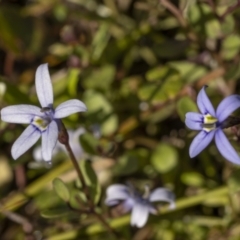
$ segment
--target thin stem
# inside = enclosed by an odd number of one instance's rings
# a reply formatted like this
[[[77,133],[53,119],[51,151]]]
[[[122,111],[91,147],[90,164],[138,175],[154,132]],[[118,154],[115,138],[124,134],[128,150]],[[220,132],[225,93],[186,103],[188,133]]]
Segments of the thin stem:
[[[231,6],[220,16],[220,20],[224,20],[225,17],[236,10],[239,6],[240,8],[240,0],[238,0],[236,4],[232,6]]]
[[[181,26],[187,31],[187,35],[188,39],[192,41],[196,41],[197,39],[196,35],[192,32],[190,30],[187,22],[183,16],[181,12],[171,1],[165,0],[160,0],[160,4],[163,6],[175,16]]]
[[[224,120],[221,126],[223,128],[227,128],[235,126],[240,124],[240,117],[234,116],[230,116],[225,120]]]
[[[59,121],[59,129],[60,127],[58,139],[61,144],[65,145],[66,149],[69,154],[71,160],[74,167],[77,172],[79,178],[82,184],[84,192],[85,192],[87,198],[89,195],[85,181],[85,180],[81,171],[77,160],[73,152],[69,143],[69,136],[64,124],[63,125],[62,121]]]
[[[105,227],[109,232],[111,232],[114,237],[119,238],[118,234],[108,223],[101,214],[97,213],[94,209],[94,213],[93,211],[94,214]]]
[[[79,209],[72,206],[71,205],[68,201],[67,203],[67,207],[68,205],[69,209],[75,212],[77,212],[81,214],[90,214],[91,213],[89,209]]]
[[[78,176],[82,184],[84,191],[89,192],[85,190],[87,189],[87,188],[83,175],[81,171],[78,163],[76,158],[75,157],[71,148],[69,144],[69,143],[68,141],[65,145],[66,148],[69,154],[71,160],[73,164],[75,169],[76,169]],[[89,195],[88,192],[87,195]]]
[[[60,130],[58,140],[63,144],[64,144],[69,154],[71,160],[75,169],[76,169],[78,176],[82,184],[84,192],[88,201],[87,202],[90,208],[90,212],[96,216],[99,220],[106,228],[111,234],[117,238],[118,236],[114,229],[113,230],[104,218],[103,218],[101,214],[97,213],[95,209],[94,202],[92,201],[88,186],[87,186],[83,175],[80,168],[77,160],[75,156],[69,143],[69,138],[68,133],[63,123],[60,120],[59,126],[60,124]]]
[[[83,176],[77,161],[69,144],[68,142],[67,144],[65,144],[67,150],[69,154],[73,164],[78,174],[80,181],[82,182],[84,191],[88,200],[88,203],[92,213],[96,216],[99,220],[113,236],[118,237],[118,235],[115,231],[115,230],[110,227],[110,226],[102,216],[102,215],[96,212],[93,201],[92,200],[90,197],[89,191],[88,187],[87,187]]]
[[[172,3],[167,0],[160,0],[160,3],[174,15],[177,19],[181,26],[185,28],[186,26],[187,28],[187,23],[186,21],[179,10],[179,9],[176,8]]]

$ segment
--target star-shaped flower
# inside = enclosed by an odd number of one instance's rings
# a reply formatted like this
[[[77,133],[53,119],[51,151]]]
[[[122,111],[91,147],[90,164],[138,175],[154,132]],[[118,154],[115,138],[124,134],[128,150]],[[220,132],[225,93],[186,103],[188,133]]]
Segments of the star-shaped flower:
[[[216,146],[223,157],[235,164],[240,164],[240,157],[234,149],[226,137],[222,129],[225,128],[225,121],[233,111],[240,107],[240,95],[232,95],[227,97],[221,102],[217,108],[216,113],[205,91],[206,86],[204,86],[199,93],[197,97],[197,104],[199,109],[201,113],[190,112],[186,114],[186,118],[185,122],[188,128],[195,130],[201,130],[201,132],[195,137],[190,146],[189,152],[191,159],[197,155],[207,147],[214,137],[215,137]]]
[[[53,94],[52,85],[49,73],[47,64],[41,64],[36,71],[35,82],[37,95],[42,108],[30,105],[15,105],[6,107],[1,110],[1,117],[2,121],[13,123],[17,123],[30,124],[23,132],[20,136],[14,143],[11,150],[12,156],[15,160],[19,157],[24,153],[32,146],[36,143],[38,139],[42,136],[42,156],[45,161],[50,161],[52,156],[52,152],[57,142],[60,123],[60,119],[68,116],[74,113],[86,111],[87,109],[84,103],[76,99],[66,101],[62,103],[55,109],[53,107]]]
[[[156,214],[157,210],[152,203],[158,201],[162,201],[170,203],[170,208],[175,208],[175,202],[174,204],[175,197],[173,193],[167,189],[163,188],[157,188],[150,193],[147,187],[143,196],[133,188],[120,184],[115,184],[108,187],[106,193],[107,193],[107,197],[105,201],[106,205],[113,206],[118,204],[122,204],[122,207],[125,213],[132,210],[131,217],[131,226],[142,227],[146,224],[148,217],[149,213]]]

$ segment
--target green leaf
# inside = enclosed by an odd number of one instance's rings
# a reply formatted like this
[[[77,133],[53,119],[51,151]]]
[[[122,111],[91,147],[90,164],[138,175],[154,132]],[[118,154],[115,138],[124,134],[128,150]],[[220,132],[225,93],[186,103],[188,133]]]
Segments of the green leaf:
[[[40,215],[44,218],[50,219],[64,217],[70,214],[71,214],[73,213],[69,211],[71,210],[64,208],[59,208],[61,209],[57,209],[45,210],[41,211]]]
[[[152,84],[145,84],[145,85],[140,88],[139,87],[138,94],[139,98],[144,101],[146,101],[150,99],[151,97],[152,95],[153,97],[154,91],[155,93],[157,89],[158,91],[158,87]]]
[[[85,152],[87,152],[87,153],[95,155],[97,153],[97,149],[98,141],[92,134],[88,133],[85,133],[80,136],[80,141],[81,145]]]
[[[84,77],[83,84],[85,88],[95,89],[102,90],[107,90],[111,87],[111,83],[113,82],[116,70],[114,65],[105,65],[100,68],[95,70],[93,70],[87,75],[89,76]]]
[[[187,112],[198,112],[198,109],[196,103],[189,97],[188,96],[181,98],[177,103],[177,110],[180,117],[183,122],[185,121],[185,116]]]
[[[29,96],[24,93],[23,92],[19,90],[19,88],[12,84],[7,81],[4,81],[5,86],[6,90],[4,95],[2,99],[10,104],[14,104],[19,103],[18,99],[19,99],[26,104],[32,104],[32,103],[29,98]]]
[[[151,158],[151,162],[158,172],[162,173],[166,173],[172,170],[177,165],[178,161],[178,153],[175,148],[167,144],[163,143],[162,143],[158,145],[152,154]]]
[[[55,178],[53,181],[53,187],[58,196],[64,201],[67,202],[69,201],[70,195],[69,191],[64,182],[60,179],[59,178]]]
[[[87,199],[84,192],[83,191],[79,191],[79,188],[74,190],[71,193],[70,201],[70,205],[74,208],[78,209],[85,208],[87,203]]]
[[[190,0],[192,1],[186,0],[180,0],[179,3],[180,7],[179,5],[181,11],[183,14],[183,15],[185,19],[188,15],[189,8],[193,5],[196,4],[196,0]]]
[[[181,181],[185,184],[189,186],[193,186],[198,187],[203,186],[204,182],[204,177],[200,174],[196,172],[186,172],[181,175]]]
[[[56,106],[64,101],[68,100],[70,98],[66,96],[65,91],[66,93],[67,84],[68,84],[66,80],[67,76],[67,70],[63,69],[63,70],[57,72],[53,75],[51,77],[53,80],[52,85],[53,83],[53,87],[54,97],[57,99],[53,102],[57,105]]]
[[[170,16],[168,17],[167,17],[161,20],[161,26],[160,24],[159,28],[165,30],[176,28],[179,27],[179,23],[175,17]]]
[[[235,193],[240,191],[240,169],[236,169],[231,175],[228,179],[228,186],[231,193]]]
[[[179,75],[176,70],[171,70],[171,69],[164,73],[164,68],[161,74],[162,74],[162,79],[158,80],[158,82],[149,83],[144,85],[139,89],[138,94],[139,98],[142,100],[149,101],[152,103],[157,103],[165,101],[170,98],[174,97],[178,94],[182,87],[182,83],[180,80]],[[155,69],[153,73],[153,71],[148,73],[148,78],[152,80],[153,81],[156,76],[160,76],[160,70],[158,73]]]
[[[234,58],[239,52],[240,48],[240,36],[239,36],[235,34],[233,35],[231,35],[225,38],[223,42],[221,52],[221,56],[226,60],[230,60]]]
[[[235,27],[235,23],[233,15],[229,15],[231,14],[227,15],[224,19],[224,20],[221,24],[221,28],[224,35],[228,35],[233,33]]]
[[[15,54],[20,54],[23,49],[23,47],[25,47],[29,45],[31,40],[33,30],[33,26],[32,21],[29,21],[30,19],[22,16],[20,12],[20,8],[14,7],[8,7],[6,4],[5,6],[1,6],[0,11],[0,30],[1,44],[10,51]]]
[[[160,122],[166,119],[172,115],[175,111],[176,108],[175,103],[171,103],[167,105],[165,105],[167,106],[163,108],[150,115],[143,119],[146,120],[147,120],[151,122],[151,123],[155,123]]]
[[[58,3],[58,5],[57,3],[53,10],[54,15],[58,21],[62,22],[63,21],[66,19],[68,12],[68,7],[63,4]]]
[[[59,43],[55,43],[49,47],[49,52],[54,55],[61,57],[66,57],[70,55],[73,51],[73,47],[71,46]]]
[[[189,7],[189,11],[188,16],[189,16],[189,20],[192,24],[194,28],[194,31],[198,32],[203,37],[213,38],[214,39],[220,37],[221,33],[221,27],[220,23],[216,17],[215,19],[215,17],[212,10],[210,6],[205,4],[194,4]]]
[[[104,51],[108,43],[110,37],[109,28],[109,24],[105,22],[103,22],[98,29],[97,33],[96,33],[92,43],[92,52],[91,56],[94,61],[100,60],[99,59]]]
[[[151,82],[153,81],[162,82],[167,78],[173,74],[177,74],[179,72],[167,66],[161,66],[159,67],[153,68],[149,70],[146,74],[146,79]]]
[[[0,82],[0,103],[2,101],[3,97],[6,92],[6,84],[2,82]]]
[[[141,47],[139,50],[139,54],[149,65],[153,65],[157,64],[157,59],[154,52],[151,48],[147,47]]]
[[[238,80],[238,79],[240,76],[240,62],[238,63],[231,63],[231,64],[228,69],[228,70],[225,75],[225,79],[228,80],[236,80],[234,81]]]
[[[67,79],[68,85],[68,89],[69,95],[73,97],[77,96],[77,92],[78,86],[77,88],[79,78],[80,70],[77,68],[71,68],[70,70],[69,68]]]
[[[189,44],[186,40],[177,40],[173,39],[169,38],[171,39],[164,39],[166,40],[153,46],[153,51],[158,57],[168,59],[177,59],[182,56],[184,56],[185,53]]]
[[[102,94],[96,91],[92,90],[86,90],[83,96],[83,101],[86,105],[88,107],[88,111],[84,114],[91,120],[92,124],[99,123],[101,128],[101,133],[104,135],[108,135],[113,133],[117,128],[118,124],[118,120],[117,116],[113,112],[113,108],[109,100]]]
[[[84,179],[86,184],[90,190],[91,197],[96,205],[99,202],[101,194],[101,187],[98,181],[97,176],[95,172],[92,167],[92,165],[90,161],[80,161],[80,167],[83,174]]]
[[[133,173],[136,171],[137,171],[139,165],[138,163],[138,159],[136,155],[132,153],[127,153],[125,154],[119,158],[115,166],[114,167],[113,172],[117,175],[123,176],[132,174]]]
[[[206,68],[198,65],[194,63],[186,61],[173,61],[168,63],[171,67],[175,68],[180,73],[182,81],[185,83],[190,83],[195,81],[204,76],[207,72]]]

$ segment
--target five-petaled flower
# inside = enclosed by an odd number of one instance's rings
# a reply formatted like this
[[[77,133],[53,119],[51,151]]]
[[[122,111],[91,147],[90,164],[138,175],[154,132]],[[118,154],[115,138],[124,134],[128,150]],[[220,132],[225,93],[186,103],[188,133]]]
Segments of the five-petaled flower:
[[[224,123],[231,113],[240,107],[240,95],[232,95],[227,97],[221,102],[217,108],[216,113],[205,91],[206,86],[204,86],[199,93],[197,97],[197,104],[199,109],[201,113],[190,112],[186,114],[186,118],[185,122],[188,128],[195,130],[201,130],[201,132],[195,137],[190,146],[189,152],[191,158],[192,158],[199,154],[203,150],[205,149],[215,136],[216,145],[220,153],[228,160],[235,164],[240,164],[240,158],[239,156],[230,143],[223,132]]]
[[[11,150],[12,156],[15,160],[20,156],[36,143],[38,139],[42,136],[42,156],[45,161],[50,161],[52,156],[52,152],[57,142],[60,125],[60,119],[68,116],[74,113],[86,111],[86,107],[84,103],[76,99],[66,101],[62,103],[55,109],[53,107],[53,94],[52,85],[49,73],[47,64],[43,64],[38,67],[35,78],[36,89],[37,95],[42,108],[30,105],[18,105],[10,106],[6,107],[1,110],[1,117],[2,121],[13,123],[17,123],[30,124],[23,132],[20,136],[14,143]]]
[[[122,208],[125,213],[132,210],[131,217],[131,226],[142,227],[146,224],[148,217],[149,213],[157,214],[157,210],[152,203],[158,201],[162,201],[170,203],[170,208],[175,208],[175,201],[174,203],[175,198],[174,194],[169,190],[164,188],[157,188],[150,193],[147,187],[143,196],[132,187],[131,186],[127,186],[120,184],[115,184],[108,187],[106,192],[107,196],[105,201],[106,205],[111,206],[118,205],[116,204],[121,204]]]

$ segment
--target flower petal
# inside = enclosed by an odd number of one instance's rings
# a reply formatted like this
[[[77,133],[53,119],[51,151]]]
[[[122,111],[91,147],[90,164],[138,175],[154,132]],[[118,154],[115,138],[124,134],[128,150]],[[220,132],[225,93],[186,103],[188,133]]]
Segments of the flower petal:
[[[40,117],[44,115],[39,111],[42,110],[38,107],[30,105],[12,105],[14,106],[9,106],[2,109],[1,112],[1,117],[2,121],[13,123],[31,123],[32,120],[34,116],[38,116]]]
[[[151,206],[150,208],[149,206],[149,212],[152,214],[157,215],[158,211],[155,207]],[[170,205],[170,208],[175,208],[175,203],[174,206],[171,207]]]
[[[150,193],[149,200],[149,201],[153,202],[158,201],[162,201],[170,203],[170,208],[173,208],[175,205],[175,196],[170,190],[163,188],[158,188],[156,189]]]
[[[186,119],[197,122],[203,122],[203,115],[199,113],[193,112],[189,112],[185,115]]]
[[[46,131],[42,132],[42,154],[43,160],[48,161],[50,161],[52,157],[52,153],[57,141],[58,137],[58,130],[57,123],[54,121],[52,121],[49,125]]]
[[[215,139],[216,145],[218,149],[222,156],[231,162],[235,164],[240,164],[240,158],[236,151],[235,150],[232,146],[227,138],[221,129],[218,129],[216,132]]]
[[[33,153],[33,157],[36,162],[41,162],[42,160],[42,153],[41,148],[42,147],[38,146],[34,148]]]
[[[206,96],[205,88],[208,86],[204,86],[200,91],[197,97],[197,104],[199,109],[202,114],[204,114],[204,115],[209,113],[211,116],[216,117],[215,111],[207,95]]]
[[[191,158],[195,157],[197,155],[203,150],[207,147],[212,140],[214,136],[215,132],[214,130],[209,132],[202,131],[194,138],[190,146],[189,153]]]
[[[139,228],[143,227],[146,223],[148,218],[149,212],[149,206],[144,204],[141,204],[137,202],[134,206],[131,215],[131,225]]]
[[[187,119],[185,121],[186,126],[190,129],[195,130],[202,130],[203,128],[203,123],[198,122]]]
[[[217,109],[216,112],[217,117],[219,122],[223,122],[228,116],[238,108],[240,107],[240,95],[231,95],[222,100]]]
[[[41,135],[41,133],[38,129],[31,125],[29,125],[23,132],[20,136],[14,143],[11,150],[12,157],[16,160],[19,157],[24,153],[37,142]]]
[[[110,206],[116,204],[112,204],[117,200],[124,200],[130,198],[129,192],[129,188],[127,186],[120,184],[116,184],[109,186],[106,191],[107,199],[106,197],[105,204]]]
[[[128,212],[132,209],[135,204],[135,200],[133,198],[129,198],[125,200],[124,200],[122,204],[123,210],[124,210],[123,213],[127,213]]]
[[[48,107],[52,105],[53,103],[53,92],[52,85],[48,69],[48,64],[41,64],[37,69],[35,77],[35,82],[37,95],[40,103],[42,107]]]
[[[81,127],[77,129],[71,133],[70,133],[75,140],[78,140],[80,135],[84,134],[86,132],[85,128]]]
[[[73,100],[69,100],[65,102],[64,102],[58,106],[55,110],[54,118],[63,118],[68,116],[74,113],[81,112],[83,112],[87,110],[86,105],[82,102],[80,100],[74,99]]]
[[[188,112],[186,115],[185,123],[188,128],[194,130],[202,130],[203,126],[202,128],[203,120],[203,115],[199,113],[192,112]]]
[[[78,159],[82,156],[84,151],[83,150],[83,149],[80,144],[79,140],[79,136],[85,133],[87,131],[83,128],[78,128],[77,130],[72,132],[68,131],[69,135],[69,143],[73,151],[73,152],[77,159]]]

